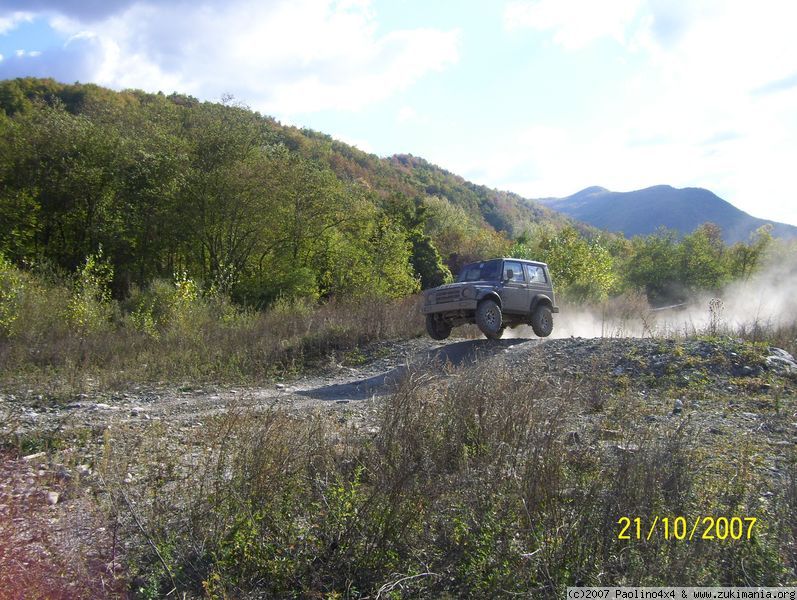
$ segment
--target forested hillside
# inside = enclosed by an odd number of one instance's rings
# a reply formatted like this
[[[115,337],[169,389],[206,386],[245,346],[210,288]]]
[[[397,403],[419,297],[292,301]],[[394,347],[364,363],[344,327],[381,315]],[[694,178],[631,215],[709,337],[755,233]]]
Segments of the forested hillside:
[[[124,296],[133,285],[145,286],[154,279],[185,272],[207,283],[225,287],[246,303],[264,305],[279,295],[324,297],[370,293],[398,297],[443,282],[463,261],[506,252],[510,238],[537,222],[558,220],[552,210],[526,207],[517,196],[476,186],[411,155],[380,159],[317,132],[289,127],[232,102],[206,103],[190,97],[130,91],[115,92],[93,85],[64,85],[51,80],[21,79],[0,83],[0,218],[0,253],[19,265],[43,262],[70,273],[101,248],[112,267],[114,296]]]
[[[279,297],[317,299],[400,298],[448,280],[467,261],[509,254],[549,261],[559,292],[575,300],[598,300],[627,291],[644,290],[652,302],[682,300],[697,289],[716,289],[755,270],[771,241],[765,229],[749,240],[730,247],[723,243],[721,229],[709,224],[684,237],[665,230],[631,240],[580,224],[538,203],[469,182],[411,154],[379,158],[314,131],[287,126],[231,101],[212,103],[185,96],[129,90],[118,93],[95,85],[65,85],[46,78],[0,81],[0,254],[8,266],[69,279],[75,273],[103,272],[112,296],[120,300],[159,281],[187,281],[247,306],[263,309]]]

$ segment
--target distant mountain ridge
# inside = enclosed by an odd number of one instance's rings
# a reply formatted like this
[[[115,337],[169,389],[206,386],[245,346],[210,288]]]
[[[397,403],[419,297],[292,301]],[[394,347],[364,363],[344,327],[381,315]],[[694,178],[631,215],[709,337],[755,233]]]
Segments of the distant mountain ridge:
[[[627,192],[614,192],[598,186],[588,187],[566,198],[542,198],[535,201],[585,223],[608,231],[621,233],[628,237],[652,234],[661,226],[684,234],[692,232],[703,223],[712,222],[721,228],[724,240],[728,243],[747,242],[751,234],[764,225],[772,225],[772,236],[788,239],[797,238],[797,227],[754,217],[730,204],[710,191],[702,188],[677,188],[667,185],[658,185],[648,188]]]

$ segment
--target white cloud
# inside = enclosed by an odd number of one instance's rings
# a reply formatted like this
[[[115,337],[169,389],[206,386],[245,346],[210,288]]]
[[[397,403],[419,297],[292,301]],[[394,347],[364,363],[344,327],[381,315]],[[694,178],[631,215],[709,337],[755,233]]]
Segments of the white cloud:
[[[597,2],[593,0],[513,0],[506,5],[504,13],[504,27],[510,31],[532,29],[540,31],[552,31],[554,41],[571,50],[582,48],[598,38],[609,36],[623,43],[626,41],[626,31],[635,18],[642,0],[610,0],[603,2]]]
[[[32,21],[32,15],[27,12],[13,12],[0,17],[0,36],[16,28],[20,23]]]
[[[738,0],[674,3],[661,0],[592,3],[541,1],[510,2],[505,13],[505,25],[514,30],[529,28],[546,32],[567,51],[579,50],[600,37],[611,37],[624,43],[625,52],[634,52],[635,74],[616,89],[617,103],[624,109],[611,119],[596,115],[571,119],[573,124],[551,129],[530,124],[520,135],[510,134],[493,145],[504,147],[503,156],[494,156],[484,170],[500,185],[531,196],[566,195],[592,184],[622,191],[661,183],[708,188],[755,216],[797,223],[797,203],[787,190],[792,189],[792,161],[797,143],[797,41],[792,30],[797,18],[797,5],[789,0],[767,0],[754,4]]]
[[[368,0],[277,0],[269,2],[234,0],[223,2],[214,0],[188,6],[179,2],[160,4],[122,2],[124,10],[90,26],[70,16],[53,17],[50,24],[65,34],[93,40],[96,70],[82,78],[113,87],[138,87],[146,89],[176,90],[211,99],[230,93],[260,110],[284,117],[299,113],[330,109],[356,110],[402,91],[428,73],[443,69],[458,60],[459,32],[433,29],[416,29],[377,33],[376,20]]]
[[[415,120],[418,116],[415,110],[410,106],[402,106],[397,113],[396,120],[400,123],[406,123]]]

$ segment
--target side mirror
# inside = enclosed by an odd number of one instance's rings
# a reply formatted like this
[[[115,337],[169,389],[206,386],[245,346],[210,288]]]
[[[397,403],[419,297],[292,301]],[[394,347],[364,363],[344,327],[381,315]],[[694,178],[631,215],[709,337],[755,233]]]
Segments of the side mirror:
[[[512,269],[507,269],[505,273],[505,276],[504,281],[511,281],[514,277],[514,273]]]

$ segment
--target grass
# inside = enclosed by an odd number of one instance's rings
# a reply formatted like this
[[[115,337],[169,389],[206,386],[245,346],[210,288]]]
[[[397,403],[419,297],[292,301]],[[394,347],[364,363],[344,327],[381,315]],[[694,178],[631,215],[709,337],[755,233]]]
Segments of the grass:
[[[5,367],[0,374],[0,386],[10,393],[33,387],[48,397],[67,398],[88,390],[123,388],[133,382],[251,383],[300,372],[341,357],[356,362],[362,346],[375,341],[418,336],[423,330],[415,297],[399,300],[367,298],[348,302],[330,301],[320,306],[299,302],[279,302],[265,313],[238,309],[222,297],[180,293],[182,288],[161,282],[121,304],[106,299],[101,311],[95,305],[81,311],[79,324],[71,318],[68,307],[77,304],[69,288],[59,283],[47,283],[20,272],[22,292],[13,304],[14,318],[4,332],[0,330],[0,359]],[[80,302],[97,303],[81,291]]]
[[[418,371],[381,405],[372,427],[357,427],[326,410],[295,416],[274,408],[263,412],[233,410],[206,423],[201,436],[176,450],[161,427],[138,433],[119,431],[106,439],[99,464],[103,482],[101,498],[126,548],[122,559],[132,589],[139,597],[160,597],[174,589],[187,596],[295,598],[557,596],[569,585],[777,585],[795,582],[795,453],[787,449],[783,488],[764,500],[760,491],[771,488],[760,448],[750,437],[714,439],[687,418],[648,421],[651,399],[642,399],[634,389],[605,390],[598,410],[588,381],[547,376],[518,379],[516,371],[492,362],[440,378]],[[751,540],[666,540],[661,528],[649,539],[619,539],[621,517],[641,518],[645,532],[656,516],[691,520],[701,515],[758,517]],[[774,411],[767,418],[772,427],[788,418]]]
[[[758,323],[732,331],[716,318],[698,339],[658,339],[658,351],[678,367],[655,374],[650,356],[628,355],[629,366],[652,373],[640,379],[608,374],[599,349],[572,374],[487,360],[463,368],[417,369],[363,421],[327,407],[290,412],[273,405],[256,410],[233,406],[187,431],[168,423],[114,423],[98,430],[68,423],[5,440],[6,466],[28,477],[20,455],[42,451],[49,465],[91,465],[92,477],[63,484],[89,522],[51,543],[56,562],[26,574],[12,528],[0,525],[0,559],[17,567],[0,572],[0,583],[33,597],[78,596],[260,598],[367,598],[555,597],[571,585],[785,585],[797,582],[797,456],[793,445],[770,445],[762,430],[785,438],[797,406],[789,388],[765,376],[731,378],[732,398],[713,386],[713,369],[726,369],[730,350],[753,367],[768,344],[794,351],[797,329]],[[264,314],[235,310],[222,299],[181,293],[164,284],[123,305],[94,306],[95,298],[83,290],[80,327],[57,307],[69,305],[69,288],[21,279],[13,289],[26,289],[3,314],[5,331],[0,346],[5,390],[36,389],[23,403],[44,406],[85,389],[123,387],[133,381],[184,381],[183,390],[208,382],[252,382],[301,371],[334,360],[357,366],[368,358],[361,348],[370,341],[416,336],[422,329],[415,298],[396,302],[364,301],[319,306],[280,303]],[[698,516],[757,517],[750,540],[666,540],[662,528],[645,535],[656,518],[682,516],[691,525]],[[47,506],[40,500],[11,502],[11,516],[48,533]],[[761,414],[761,430],[736,428],[735,415],[751,410]],[[698,416],[713,411],[723,416],[724,436],[705,430]],[[622,518],[640,519],[640,536],[621,540]],[[638,305],[612,308],[625,328]],[[691,351],[697,342],[724,350],[702,358]],[[673,398],[683,396],[687,414],[672,416]],[[5,426],[24,416],[0,409]]]

